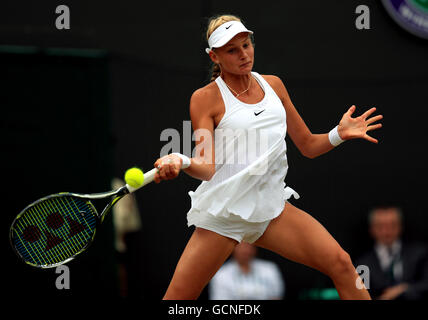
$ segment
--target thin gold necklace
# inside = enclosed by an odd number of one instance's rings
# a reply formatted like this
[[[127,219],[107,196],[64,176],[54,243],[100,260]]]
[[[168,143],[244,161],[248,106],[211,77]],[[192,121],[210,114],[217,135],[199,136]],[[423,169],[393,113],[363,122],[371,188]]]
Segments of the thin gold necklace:
[[[251,85],[252,76],[251,74],[249,84],[247,89],[238,94],[235,90],[234,90],[224,81],[226,85],[235,95],[235,97],[238,97],[248,91]]]

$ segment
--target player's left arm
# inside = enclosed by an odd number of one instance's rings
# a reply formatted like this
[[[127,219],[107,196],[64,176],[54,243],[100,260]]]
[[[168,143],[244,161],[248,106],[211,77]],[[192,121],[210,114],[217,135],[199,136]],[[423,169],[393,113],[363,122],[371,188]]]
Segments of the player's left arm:
[[[296,146],[303,155],[309,158],[314,158],[327,152],[334,148],[330,141],[327,133],[319,134],[315,134],[311,132],[298,112],[292,102],[286,88],[280,78],[273,76],[264,76],[268,82],[275,91],[281,100],[287,115],[287,131],[290,137]],[[378,141],[366,133],[381,127],[381,123],[373,124],[373,123],[383,118],[382,114],[370,118],[371,114],[376,111],[376,107],[368,110],[360,116],[353,118],[351,117],[356,108],[353,104],[342,117],[338,125],[338,132],[342,140],[347,140],[359,138],[365,139],[374,143],[378,143]]]

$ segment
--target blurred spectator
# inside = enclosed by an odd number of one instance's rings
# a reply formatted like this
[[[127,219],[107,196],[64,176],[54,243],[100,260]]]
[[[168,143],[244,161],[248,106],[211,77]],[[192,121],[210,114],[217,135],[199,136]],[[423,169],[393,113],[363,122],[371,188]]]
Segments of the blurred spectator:
[[[357,260],[357,265],[365,265],[369,267],[370,277],[370,291],[373,299],[392,300],[396,299],[409,300],[413,300],[427,298],[428,288],[428,252],[426,246],[421,244],[409,243],[404,242],[401,238],[402,230],[402,213],[400,209],[396,207],[378,207],[371,210],[369,217],[369,230],[370,234],[375,241],[373,249]]]
[[[231,259],[223,265],[212,279],[209,285],[209,298],[212,300],[265,300],[282,299],[284,295],[284,282],[280,271],[275,263],[256,258],[257,249],[254,245],[243,242],[236,246]]]
[[[141,229],[141,224],[140,215],[135,197],[135,195],[131,193],[122,198],[119,202],[116,203],[112,210],[113,211],[113,215],[116,238],[115,244],[117,251],[122,253],[126,251],[126,244],[124,240],[125,235],[131,232],[135,232]],[[114,178],[112,181],[112,185],[113,191],[125,185],[125,182],[118,178]]]
[[[136,199],[134,194],[128,194],[119,201],[115,205],[112,209],[116,240],[115,238],[115,245],[118,256],[118,271],[120,290],[120,296],[124,297],[128,297],[129,267],[127,261],[127,247],[125,239],[126,235],[130,233],[139,231],[141,228],[141,221]],[[115,190],[125,185],[125,182],[118,178],[114,178],[112,181],[112,189]]]

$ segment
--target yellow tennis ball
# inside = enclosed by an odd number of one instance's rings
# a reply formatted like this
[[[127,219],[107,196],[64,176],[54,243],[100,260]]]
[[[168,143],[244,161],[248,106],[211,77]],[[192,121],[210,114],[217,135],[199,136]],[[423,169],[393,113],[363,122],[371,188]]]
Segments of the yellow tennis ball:
[[[136,167],[135,167],[128,169],[125,173],[125,182],[129,185],[134,188],[136,188],[140,187],[143,183],[144,179],[144,175],[142,170]]]

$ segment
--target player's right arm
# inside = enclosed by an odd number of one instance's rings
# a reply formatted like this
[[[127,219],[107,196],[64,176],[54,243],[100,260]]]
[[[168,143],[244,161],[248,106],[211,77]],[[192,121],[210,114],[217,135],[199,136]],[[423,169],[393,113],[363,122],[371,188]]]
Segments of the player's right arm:
[[[201,180],[210,180],[215,171],[214,136],[214,129],[215,105],[217,98],[210,85],[197,90],[193,94],[190,101],[190,113],[195,139],[195,150],[192,157],[190,166],[182,170],[192,177]],[[170,154],[156,160],[153,167],[158,168],[158,172],[155,174],[154,181],[158,183],[164,180],[171,180],[178,176],[182,163],[182,159],[176,155]]]
[[[185,172],[196,179],[205,180],[210,180],[215,172],[215,159],[214,136],[214,105],[216,100],[212,90],[209,86],[197,90],[193,93],[190,102],[190,115],[195,138],[195,151],[192,158],[190,167],[184,169]]]

